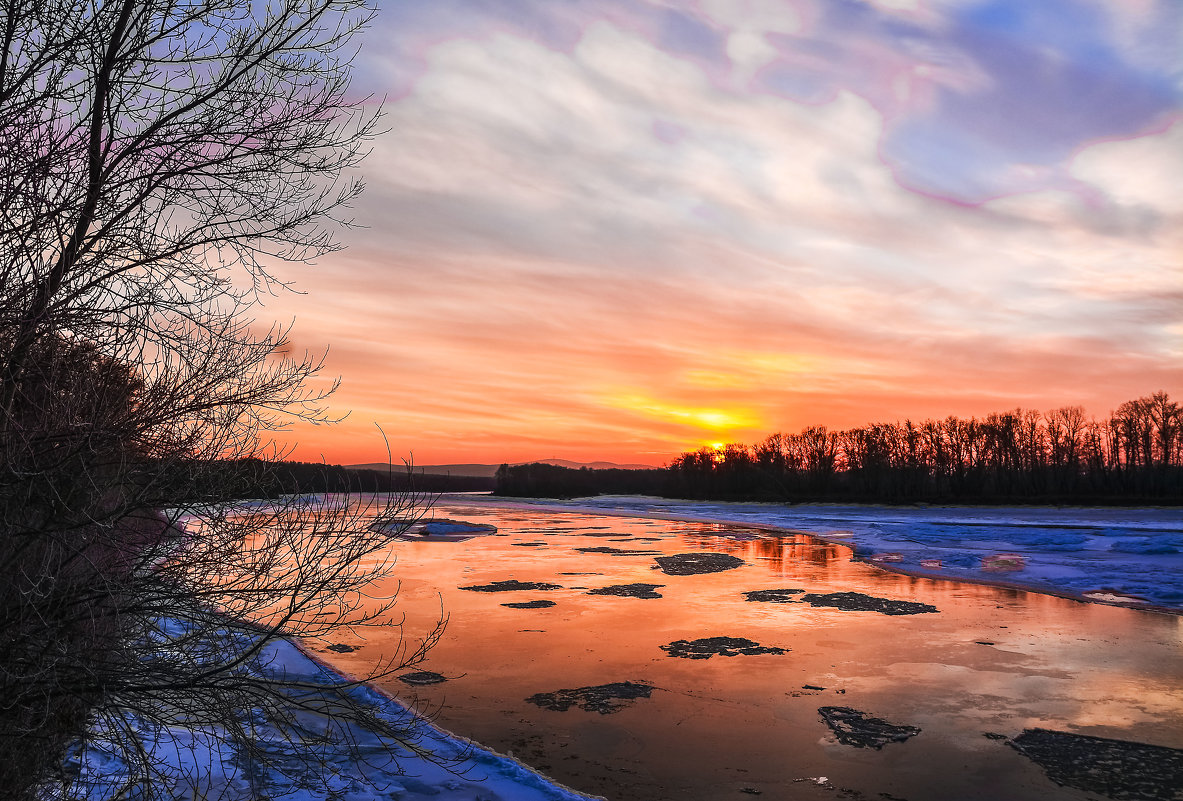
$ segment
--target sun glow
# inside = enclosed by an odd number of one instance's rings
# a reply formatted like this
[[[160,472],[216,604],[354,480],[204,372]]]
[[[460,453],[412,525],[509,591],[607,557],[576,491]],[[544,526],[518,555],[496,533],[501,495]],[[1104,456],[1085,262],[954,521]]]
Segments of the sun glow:
[[[705,430],[717,435],[741,430],[760,429],[763,423],[760,416],[753,410],[742,407],[697,407],[672,403],[634,394],[621,394],[610,397],[606,402],[613,408],[625,410],[642,415],[652,420],[658,420],[693,429]]]
[[[386,127],[364,169],[371,178],[343,253],[327,255],[319,269],[293,265],[280,273],[309,294],[281,293],[264,319],[298,319],[296,351],[332,345],[325,375],[345,377],[333,407],[353,416],[333,430],[300,425],[284,437],[305,461],[374,462],[386,455],[372,422],[382,423],[393,451],[427,464],[526,461],[543,455],[644,464],[721,442],[757,442],[772,433],[821,424],[838,430],[875,421],[974,416],[1017,406],[1044,410],[1077,403],[1099,414],[1159,387],[1179,396],[1183,330],[1175,310],[1180,242],[1178,178],[1182,159],[1179,94],[1146,89],[1177,74],[1176,47],[1146,52],[1135,43],[1174,30],[1171,3],[1112,4],[1106,15],[1075,15],[1077,35],[1039,14],[1014,17],[1030,80],[1015,83],[1013,59],[995,47],[966,58],[961,35],[984,21],[993,37],[1002,18],[980,19],[965,4],[891,0],[836,5],[823,17],[772,19],[758,2],[614,3],[588,0],[573,17],[559,3],[483,4],[475,17],[456,4],[389,24],[382,44],[394,70],[365,68],[370,92],[391,94]],[[991,89],[979,100],[1021,124],[1024,135],[966,118],[957,90]],[[925,48],[891,19],[904,8],[924,8]],[[1105,42],[1106,87],[1092,85],[1092,42]],[[654,5],[687,22],[654,37]],[[835,53],[798,81],[812,52]],[[577,30],[570,48],[546,33]],[[538,158],[540,140],[569,144]],[[560,94],[578,103],[545,102]]]

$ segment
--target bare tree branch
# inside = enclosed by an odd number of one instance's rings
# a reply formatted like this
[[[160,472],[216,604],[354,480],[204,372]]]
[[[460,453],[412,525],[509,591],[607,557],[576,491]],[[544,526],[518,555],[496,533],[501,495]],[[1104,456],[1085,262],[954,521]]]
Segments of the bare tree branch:
[[[373,12],[362,0],[98,0],[80,5],[62,0],[0,0],[0,504],[0,784],[18,797],[35,795],[74,737],[101,737],[129,765],[128,791],[151,797],[153,763],[144,735],[180,723],[228,740],[257,762],[269,758],[253,739],[253,715],[262,710],[295,738],[299,713],[316,705],[302,680],[285,680],[260,664],[277,636],[321,637],[345,627],[397,626],[393,598],[370,598],[373,580],[394,566],[382,520],[415,518],[426,500],[417,496],[270,500],[247,506],[240,499],[263,495],[269,479],[250,472],[279,453],[273,435],[295,419],[329,422],[328,394],[308,383],[323,366],[317,355],[287,356],[288,328],[255,324],[260,295],[282,285],[272,270],[285,260],[311,260],[340,247],[333,235],[362,186],[352,175],[377,127],[378,115],[350,93],[349,68],[355,37]],[[332,697],[332,716],[358,722],[414,752],[414,727],[379,718],[344,685]],[[403,644],[374,670],[386,673],[421,659],[439,631],[421,643]]]

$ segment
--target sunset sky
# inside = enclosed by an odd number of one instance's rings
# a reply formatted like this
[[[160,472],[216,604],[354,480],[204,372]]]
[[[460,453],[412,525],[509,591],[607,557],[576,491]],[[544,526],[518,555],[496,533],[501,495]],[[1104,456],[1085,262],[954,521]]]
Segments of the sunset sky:
[[[1183,397],[1183,2],[1169,0],[383,0],[355,63],[355,92],[385,95],[385,128],[363,168],[368,191],[353,211],[362,228],[342,233],[348,250],[282,273],[307,294],[274,298],[259,316],[296,322],[295,347],[328,351],[327,372],[344,380],[332,406],[351,417],[335,427],[295,427],[294,458],[350,463],[385,460],[380,423],[397,460],[411,455],[418,464],[518,461],[548,457],[662,464],[682,450],[798,429],[1079,404],[1100,417],[1123,401],[1161,389]]]

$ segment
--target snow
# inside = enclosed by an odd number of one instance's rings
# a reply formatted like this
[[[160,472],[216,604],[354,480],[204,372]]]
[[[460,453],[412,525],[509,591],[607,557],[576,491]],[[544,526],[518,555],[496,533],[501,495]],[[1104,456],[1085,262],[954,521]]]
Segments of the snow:
[[[1154,607],[1183,612],[1183,509],[1163,507],[976,507],[936,506],[900,507],[868,505],[723,503],[674,500],[641,496],[599,496],[568,501],[514,501],[521,505],[621,515],[724,522],[807,532],[824,540],[852,547],[855,558],[873,562],[887,569],[924,576],[1007,585],[1101,602]]]
[[[246,724],[252,727],[254,745],[267,754],[267,761],[253,760],[228,744],[223,732],[190,728],[180,725],[153,727],[129,714],[124,720],[151,757],[159,774],[151,778],[151,797],[200,800],[247,801],[263,797],[296,801],[536,801],[586,801],[592,797],[564,788],[511,758],[500,755],[445,732],[391,698],[362,683],[343,691],[362,701],[382,719],[406,725],[415,748],[432,756],[428,758],[380,737],[367,727],[315,711],[308,694],[298,696],[306,711],[295,712],[305,735],[295,739],[258,711]],[[70,754],[65,766],[77,779],[69,786],[48,789],[47,795],[94,799],[149,797],[142,789],[129,789],[129,770],[115,749],[103,744],[103,731],[95,731],[93,743]],[[349,680],[308,655],[289,639],[271,641],[251,666],[257,676],[302,683],[307,692],[331,704],[335,685]]]

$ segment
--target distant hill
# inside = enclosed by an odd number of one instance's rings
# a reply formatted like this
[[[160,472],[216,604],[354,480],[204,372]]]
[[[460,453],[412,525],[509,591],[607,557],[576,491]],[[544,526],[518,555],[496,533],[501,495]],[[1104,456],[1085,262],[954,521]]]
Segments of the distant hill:
[[[501,464],[467,464],[421,465],[416,464],[413,471],[417,474],[492,478]],[[529,462],[519,462],[514,464],[542,463],[576,469],[584,467],[591,469],[624,469],[628,470],[647,469],[655,469],[654,465],[634,464],[620,464],[602,461],[583,463],[559,459],[542,459]],[[371,463],[367,464],[346,465],[346,469],[359,470],[365,469],[386,472],[389,466],[384,463]],[[394,470],[401,473],[405,470],[402,465],[395,465]]]
[[[651,469],[657,469],[658,466],[632,463],[628,464],[621,464],[603,461],[587,463],[583,463],[559,459],[543,459],[532,462],[521,462],[515,464],[542,463],[576,469],[584,467],[591,469],[621,469],[628,470]]]

